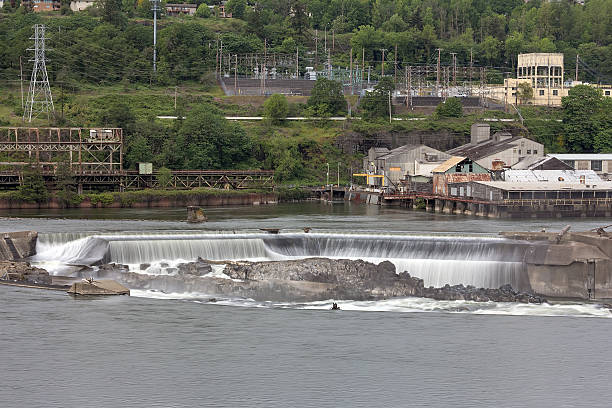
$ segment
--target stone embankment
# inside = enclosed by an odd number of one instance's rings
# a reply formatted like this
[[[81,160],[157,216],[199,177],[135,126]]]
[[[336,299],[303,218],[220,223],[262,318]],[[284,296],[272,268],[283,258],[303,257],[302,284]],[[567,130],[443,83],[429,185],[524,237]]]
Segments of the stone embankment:
[[[125,265],[111,264],[101,266],[96,276],[100,278],[112,278],[133,289],[152,289],[167,292],[199,292],[217,296],[227,296],[251,298],[260,301],[281,301],[302,302],[332,299],[375,300],[396,297],[425,297],[440,300],[460,300],[541,303],[546,300],[531,293],[517,292],[507,285],[497,289],[484,289],[461,285],[438,288],[425,288],[422,279],[416,278],[405,272],[397,274],[394,265],[386,260],[378,265],[360,260],[309,258],[310,259],[270,262],[240,262],[228,263],[222,272],[230,279],[204,276],[211,270],[206,260],[179,265],[176,275],[152,275],[130,272]]]

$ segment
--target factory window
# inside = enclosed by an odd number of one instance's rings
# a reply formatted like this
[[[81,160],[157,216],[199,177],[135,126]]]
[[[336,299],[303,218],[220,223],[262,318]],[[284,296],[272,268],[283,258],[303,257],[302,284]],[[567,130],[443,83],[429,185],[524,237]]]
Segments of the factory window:
[[[522,152],[519,148],[518,154],[521,155],[522,153]]]
[[[600,160],[592,160],[591,163],[591,170],[596,171],[602,171],[602,161]]]
[[[611,94],[611,93],[608,89],[606,92],[605,90],[605,95],[608,96],[612,95]]]
[[[537,155],[538,154],[538,150],[536,149],[534,149],[533,152],[534,155]]]
[[[540,96],[544,96],[544,90],[540,90],[539,93]]]
[[[531,150],[529,148],[527,151],[528,156],[529,155],[531,154]]]
[[[558,90],[553,90],[553,94],[554,96],[558,96]]]
[[[516,92],[513,92],[512,95],[513,97],[516,96]]]

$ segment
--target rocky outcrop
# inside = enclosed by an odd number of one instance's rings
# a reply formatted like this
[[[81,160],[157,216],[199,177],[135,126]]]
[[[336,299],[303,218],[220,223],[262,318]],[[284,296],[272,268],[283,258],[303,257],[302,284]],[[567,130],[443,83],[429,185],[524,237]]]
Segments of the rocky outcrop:
[[[175,275],[149,275],[131,272],[123,265],[103,265],[97,273],[97,277],[114,279],[133,289],[152,289],[168,292],[198,292],[218,296],[244,297],[262,301],[277,301],[300,302],[334,299],[369,300],[411,296],[432,298],[439,300],[460,300],[541,303],[546,300],[533,294],[517,292],[507,285],[497,289],[486,289],[460,285],[437,288],[425,288],[422,279],[416,278],[405,272],[397,274],[394,265],[386,260],[378,265],[360,260],[309,258],[310,259],[270,262],[240,262],[227,264],[223,272],[231,279],[224,279],[213,277],[202,277],[206,262],[200,259],[196,262],[179,265],[177,269],[184,271]]]
[[[35,254],[36,243],[38,234],[34,231],[23,231],[21,232],[16,232],[2,233],[0,236],[0,260],[7,260],[11,261],[20,260],[31,256]]]
[[[28,262],[24,262],[0,261],[0,279],[15,282],[25,282],[30,283],[50,285],[52,281],[51,277],[47,271],[43,269],[31,266]]]

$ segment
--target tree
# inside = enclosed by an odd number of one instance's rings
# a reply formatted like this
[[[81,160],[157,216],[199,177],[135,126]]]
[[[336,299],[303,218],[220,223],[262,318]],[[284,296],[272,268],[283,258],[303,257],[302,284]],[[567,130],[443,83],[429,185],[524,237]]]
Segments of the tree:
[[[272,123],[277,124],[281,123],[287,116],[289,109],[287,100],[284,95],[276,94],[272,94],[264,103],[264,116],[271,119]]]
[[[461,117],[463,114],[463,107],[461,102],[458,98],[449,98],[445,101],[440,103],[436,108],[435,115],[439,117]]]
[[[109,100],[104,101],[104,108],[99,112],[97,120],[99,124],[103,124],[105,126],[119,127],[128,133],[133,130],[135,123],[135,117],[130,107],[126,102],[114,98]]]
[[[102,20],[115,26],[121,28],[125,27],[127,23],[127,19],[125,15],[122,11],[122,0],[98,0],[99,7],[102,12]]]
[[[518,97],[521,104],[524,104],[534,97],[533,89],[530,83],[526,82],[522,82],[518,84],[517,89],[517,97]]]
[[[167,188],[170,183],[171,183],[172,177],[172,171],[165,167],[163,167],[159,169],[157,177],[158,183],[160,188]]]
[[[213,107],[204,105],[192,110],[184,121],[178,133],[177,142],[172,145],[174,155],[181,158],[183,168],[190,169],[228,169],[233,168],[249,158],[252,152],[252,143],[242,127],[236,123],[230,122],[214,111]]]
[[[383,77],[378,83],[371,92],[368,93],[361,101],[360,105],[364,118],[369,119],[389,117],[389,110],[391,94],[395,88],[392,78],[388,77]]]
[[[226,13],[231,13],[233,18],[243,19],[247,5],[246,0],[229,0],[226,5]]]
[[[58,163],[55,174],[56,176],[56,181],[57,195],[63,207],[67,207],[74,204],[77,197],[74,178],[73,177],[69,162],[67,160],[63,160]]]
[[[197,17],[203,18],[207,18],[211,16],[211,12],[210,9],[206,3],[202,3],[197,7],[195,15]]]
[[[602,112],[607,104],[603,103],[603,96],[602,91],[588,85],[578,85],[569,90],[568,96],[562,98],[563,122],[565,128],[566,142],[566,146],[570,152],[593,152],[595,138],[602,130],[602,113],[604,117],[606,112]]]
[[[41,203],[47,201],[48,197],[48,192],[40,168],[37,166],[28,166],[22,170],[22,182],[18,188],[18,198],[27,202],[36,202]]]
[[[317,79],[307,103],[308,107],[312,107],[318,111],[331,115],[346,112],[347,103],[344,97],[341,83],[321,77]]]

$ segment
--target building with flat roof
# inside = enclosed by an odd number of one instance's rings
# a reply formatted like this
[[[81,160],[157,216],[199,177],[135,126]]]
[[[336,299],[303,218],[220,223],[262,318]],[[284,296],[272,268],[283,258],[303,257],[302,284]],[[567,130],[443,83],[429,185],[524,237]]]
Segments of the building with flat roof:
[[[546,156],[558,159],[578,170],[594,170],[598,175],[604,179],[611,180],[612,178],[612,153],[605,154],[603,153],[594,153],[590,154],[549,154]]]

